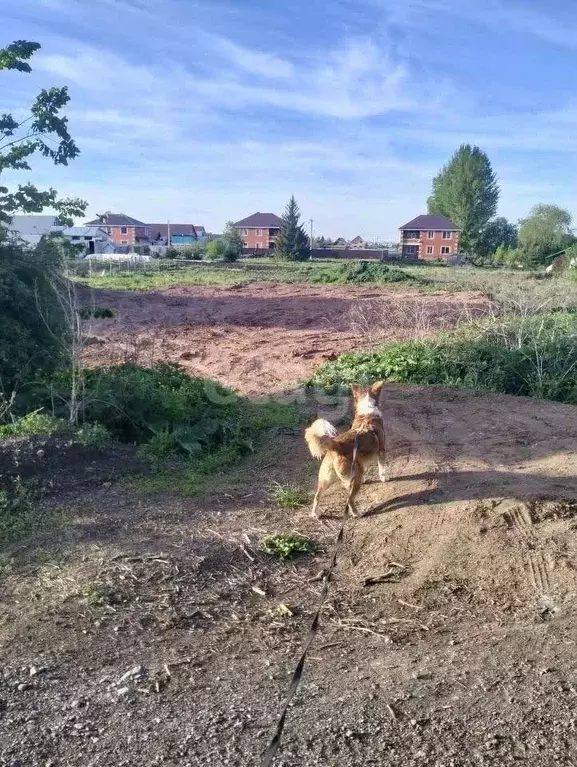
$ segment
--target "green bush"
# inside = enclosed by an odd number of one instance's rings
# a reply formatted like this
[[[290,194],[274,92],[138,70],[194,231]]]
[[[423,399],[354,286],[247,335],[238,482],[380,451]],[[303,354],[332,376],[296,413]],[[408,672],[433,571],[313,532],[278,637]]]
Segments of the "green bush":
[[[11,242],[0,242],[0,389],[9,394],[15,388],[29,380],[39,372],[52,370],[62,363],[66,353],[66,339],[67,327],[65,314],[59,301],[54,285],[58,281],[57,272],[60,261],[60,255],[56,245],[48,240],[33,250],[27,249]]]
[[[166,248],[165,254],[165,258],[170,259],[177,259],[179,256],[179,252],[177,248],[170,246]]]
[[[313,282],[328,284],[371,284],[405,282],[412,282],[419,281],[418,278],[398,268],[388,266],[376,261],[349,261],[336,265],[330,266],[325,269],[321,269],[313,267],[309,269],[308,279]]]
[[[205,254],[207,259],[211,260],[215,260],[223,258],[225,250],[225,246],[222,240],[214,240],[207,243],[206,250]]]
[[[94,447],[98,449],[103,449],[109,445],[111,441],[111,435],[107,428],[103,425],[98,423],[85,423],[77,429],[77,438],[79,443],[88,447]]]
[[[195,243],[195,244],[182,248],[180,252],[180,257],[189,260],[193,260],[198,261],[202,260],[204,253],[204,249],[201,243]]]
[[[65,423],[41,411],[34,411],[23,416],[14,422],[8,424],[0,425],[0,438],[31,436],[51,436],[63,431],[65,427]]]
[[[296,419],[295,407],[276,404],[256,404],[243,399],[213,381],[191,377],[174,365],[162,364],[148,369],[129,364],[97,370],[85,370],[82,416],[84,430],[91,423],[105,428],[110,435],[118,440],[143,446],[145,455],[161,458],[171,456],[193,459],[197,464],[214,460],[216,465],[229,462],[253,449],[254,441],[264,430],[276,425],[293,425]],[[33,394],[35,400],[56,403],[57,415],[65,416],[70,393],[69,374],[62,372],[41,385],[37,385]]]
[[[380,379],[404,383],[431,384],[487,390],[509,394],[529,396],[569,403],[577,404],[577,319],[573,313],[553,313],[546,316],[510,319],[471,326],[425,341],[409,341],[389,344],[374,352],[346,354],[320,368],[313,379],[313,383],[329,389],[334,389],[354,382],[358,383]]]

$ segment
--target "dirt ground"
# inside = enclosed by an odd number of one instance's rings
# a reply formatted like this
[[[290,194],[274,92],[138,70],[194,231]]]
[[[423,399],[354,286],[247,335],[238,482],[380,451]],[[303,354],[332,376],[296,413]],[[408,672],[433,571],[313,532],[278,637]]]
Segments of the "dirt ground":
[[[577,765],[577,586],[577,516],[576,411],[572,407],[486,394],[386,385],[382,401],[391,444],[391,480],[385,484],[369,481],[358,496],[363,518],[348,521],[334,579],[300,689],[290,709],[277,766],[292,767],[533,765]],[[118,481],[121,473],[135,470],[127,454],[66,456],[50,463],[46,473],[59,480],[44,501],[65,509],[70,519],[59,534],[13,548],[1,582],[0,766],[93,767],[156,765],[254,767],[271,734],[321,588],[318,575],[327,564],[345,496],[338,487],[325,498],[325,520],[311,520],[306,509],[279,511],[267,492],[273,481],[296,482],[313,489],[316,467],[306,454],[301,434],[278,435],[227,480],[216,476],[214,490],[196,498],[148,497]],[[296,530],[315,539],[317,555],[284,564],[259,551],[258,542],[265,531]],[[146,312],[164,295],[121,298]],[[32,456],[35,446],[22,444],[21,455]],[[320,345],[322,327],[310,331]],[[4,460],[4,471],[17,471]]]
[[[192,374],[214,378],[247,395],[263,394],[289,387],[291,383],[308,379],[318,365],[340,353],[381,341],[417,337],[452,327],[464,319],[486,312],[489,306],[486,299],[477,293],[421,294],[384,288],[352,288],[261,283],[219,287],[182,286],[155,292],[84,291],[82,298],[86,304],[109,308],[115,312],[115,318],[92,320],[85,357],[88,364],[97,366],[130,360],[146,365],[161,361],[176,362]]]

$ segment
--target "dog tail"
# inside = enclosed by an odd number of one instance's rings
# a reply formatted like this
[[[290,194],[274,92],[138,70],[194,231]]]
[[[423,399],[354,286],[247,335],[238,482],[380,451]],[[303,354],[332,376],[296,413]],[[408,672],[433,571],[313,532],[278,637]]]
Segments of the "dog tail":
[[[320,459],[330,450],[334,443],[334,438],[337,434],[337,430],[331,423],[324,419],[316,419],[305,431],[305,440],[313,457]]]

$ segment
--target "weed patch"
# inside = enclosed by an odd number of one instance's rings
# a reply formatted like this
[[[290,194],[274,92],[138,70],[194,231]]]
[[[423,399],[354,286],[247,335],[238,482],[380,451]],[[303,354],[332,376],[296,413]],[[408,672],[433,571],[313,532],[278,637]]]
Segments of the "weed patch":
[[[0,438],[35,436],[52,436],[64,431],[66,427],[65,421],[55,418],[40,410],[28,413],[12,423],[0,425]]]
[[[431,384],[487,390],[508,394],[528,396],[568,403],[577,404],[577,319],[573,313],[552,313],[548,315],[487,321],[469,325],[429,340],[400,342],[386,345],[371,353],[345,354],[319,369],[313,379],[313,383],[327,389],[335,389],[345,385],[381,379],[403,383]]]
[[[262,551],[283,560],[289,559],[301,554],[310,554],[314,553],[314,547],[312,541],[306,537],[292,534],[275,533],[263,537],[260,542],[260,547]]]
[[[275,482],[270,489],[270,495],[278,507],[284,509],[295,509],[305,507],[310,501],[310,494],[304,489],[295,485],[283,485]]]
[[[84,307],[79,310],[79,315],[82,319],[99,318],[114,318],[114,312],[111,308],[95,307]]]

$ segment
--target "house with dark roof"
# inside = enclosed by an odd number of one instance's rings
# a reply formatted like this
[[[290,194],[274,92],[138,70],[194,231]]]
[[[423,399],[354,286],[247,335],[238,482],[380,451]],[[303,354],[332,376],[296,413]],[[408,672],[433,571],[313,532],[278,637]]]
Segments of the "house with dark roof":
[[[407,223],[400,228],[400,244],[401,256],[407,258],[416,258],[424,260],[451,260],[451,257],[459,252],[459,242],[461,231],[450,219],[439,215],[420,215]]]
[[[192,244],[206,239],[206,232],[204,227],[191,224],[176,224],[165,222],[167,223],[155,223],[149,224],[151,231],[151,240],[153,244],[178,246]],[[170,244],[168,241],[170,235]]]
[[[276,238],[282,228],[283,222],[281,218],[272,213],[262,213],[258,212],[250,216],[235,223],[234,227],[241,237],[243,241],[243,245],[245,249],[259,251],[263,250],[268,251],[273,250],[275,246]]]
[[[101,228],[109,235],[115,245],[132,247],[131,246],[150,243],[151,231],[150,225],[124,214],[109,213],[101,215],[97,219],[87,222],[84,226]]]

